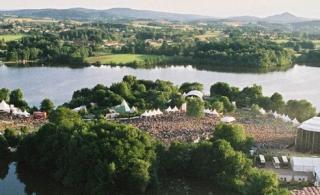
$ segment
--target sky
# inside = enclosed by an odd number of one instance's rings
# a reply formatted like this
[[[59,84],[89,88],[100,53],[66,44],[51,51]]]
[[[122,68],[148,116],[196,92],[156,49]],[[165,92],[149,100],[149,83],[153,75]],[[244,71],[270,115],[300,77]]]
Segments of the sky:
[[[123,8],[143,9],[150,10],[171,12],[180,13],[186,13],[203,15],[221,17],[236,16],[243,15],[258,16],[262,17],[287,12],[303,17],[316,18],[320,18],[320,0],[0,0],[0,9],[2,10],[38,8],[68,8],[79,7],[96,9]]]

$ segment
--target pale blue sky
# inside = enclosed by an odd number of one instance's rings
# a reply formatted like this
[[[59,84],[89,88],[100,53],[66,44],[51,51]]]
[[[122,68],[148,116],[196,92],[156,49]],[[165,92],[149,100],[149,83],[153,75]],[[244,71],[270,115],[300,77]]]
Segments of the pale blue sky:
[[[39,8],[64,8],[79,7],[99,9],[106,9],[116,7],[125,7],[139,9],[144,9],[182,13],[189,13],[214,16],[222,17],[229,16],[243,15],[266,16],[281,13],[287,11],[299,16],[316,18],[320,18],[320,0],[0,0],[0,9],[16,9]]]

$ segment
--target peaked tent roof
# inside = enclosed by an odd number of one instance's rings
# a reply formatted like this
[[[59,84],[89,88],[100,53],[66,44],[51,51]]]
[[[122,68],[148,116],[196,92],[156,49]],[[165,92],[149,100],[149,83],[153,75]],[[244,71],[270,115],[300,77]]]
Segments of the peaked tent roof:
[[[131,110],[127,102],[123,99],[122,103],[119,105],[115,107],[115,111],[119,113],[127,113],[131,111]]]
[[[11,111],[10,106],[11,105],[8,105],[5,101],[1,101],[0,106],[0,111],[2,111],[10,113],[10,109]]]

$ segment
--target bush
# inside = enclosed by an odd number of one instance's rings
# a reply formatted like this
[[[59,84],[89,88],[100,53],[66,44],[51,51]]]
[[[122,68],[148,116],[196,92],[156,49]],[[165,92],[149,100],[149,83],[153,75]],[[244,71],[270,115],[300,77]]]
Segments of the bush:
[[[187,115],[192,117],[196,117],[199,118],[204,116],[204,102],[199,98],[189,98],[187,101]]]
[[[37,132],[26,137],[18,148],[18,154],[19,162],[25,162],[34,169],[48,173],[55,179],[67,187],[76,187],[83,186],[89,194],[104,194],[107,192],[126,190],[134,192],[140,192],[145,191],[146,187],[150,184],[156,156],[155,151],[155,143],[147,134],[131,126],[108,122],[101,120],[93,122],[85,122],[70,110],[62,108],[51,113],[50,123],[45,125]]]

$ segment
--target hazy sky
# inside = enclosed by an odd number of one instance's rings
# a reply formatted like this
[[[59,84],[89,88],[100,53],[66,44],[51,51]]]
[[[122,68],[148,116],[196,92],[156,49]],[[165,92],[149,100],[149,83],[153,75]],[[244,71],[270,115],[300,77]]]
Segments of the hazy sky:
[[[79,7],[99,9],[106,9],[116,7],[125,7],[139,9],[143,9],[174,12],[181,13],[189,13],[214,16],[223,17],[228,16],[245,15],[264,16],[281,13],[287,11],[299,16],[316,18],[320,18],[320,0],[0,0],[0,9],[15,9],[38,8],[64,8]]]

